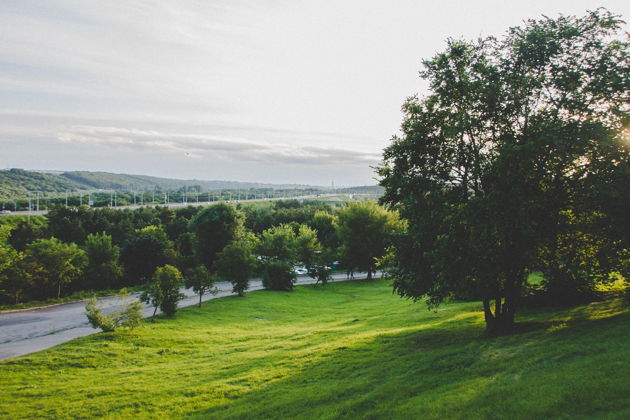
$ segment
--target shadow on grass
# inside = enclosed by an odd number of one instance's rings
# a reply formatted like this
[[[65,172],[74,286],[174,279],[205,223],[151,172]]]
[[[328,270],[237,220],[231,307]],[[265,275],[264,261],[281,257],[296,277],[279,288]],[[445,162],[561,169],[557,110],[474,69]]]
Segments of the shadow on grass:
[[[250,392],[227,395],[224,403],[206,410],[190,413],[195,418],[507,418],[559,417],[566,416],[612,414],[624,413],[623,404],[630,404],[627,395],[630,370],[615,381],[609,377],[617,370],[611,360],[627,366],[630,360],[625,344],[630,344],[630,334],[627,327],[630,315],[619,302],[599,302],[547,315],[561,320],[547,321],[530,320],[519,324],[518,333],[506,336],[488,337],[477,317],[454,316],[429,328],[419,327],[415,330],[376,335],[370,341],[351,346],[338,346],[319,356],[316,362],[296,369],[285,377],[268,383]]]

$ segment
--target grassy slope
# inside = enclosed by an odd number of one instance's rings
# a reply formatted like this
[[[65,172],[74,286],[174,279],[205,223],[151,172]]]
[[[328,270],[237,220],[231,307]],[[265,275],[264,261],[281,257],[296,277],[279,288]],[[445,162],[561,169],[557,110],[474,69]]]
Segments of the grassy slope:
[[[485,337],[478,304],[462,303],[444,306],[436,313],[392,295],[390,287],[383,281],[298,287],[294,293],[254,292],[243,299],[229,298],[206,302],[202,308],[183,309],[174,320],[161,319],[132,332],[99,334],[79,339],[40,353],[0,363],[0,418],[70,418],[104,416],[115,418],[177,417],[187,415],[210,418],[471,418],[630,417],[630,313],[619,299],[573,308],[550,310],[541,309],[522,311],[520,319],[527,322],[528,331],[504,337]]]

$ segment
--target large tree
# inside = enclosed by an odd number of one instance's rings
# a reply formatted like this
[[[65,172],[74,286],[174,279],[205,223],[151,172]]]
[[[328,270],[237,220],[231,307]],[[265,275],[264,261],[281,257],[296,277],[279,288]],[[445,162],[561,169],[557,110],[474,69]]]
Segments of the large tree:
[[[85,286],[97,289],[110,289],[118,285],[120,279],[123,273],[123,269],[119,262],[120,252],[120,248],[112,243],[112,237],[104,233],[100,234],[88,234],[85,245],[85,250],[87,254],[88,264],[85,270],[85,275],[86,279]]]
[[[196,214],[191,220],[189,224],[190,231],[194,234],[194,245],[195,253],[199,261],[210,269],[217,257],[217,254],[223,250],[226,245],[238,237],[243,232],[243,214],[230,204],[220,203],[205,208]]]
[[[124,267],[126,282],[128,284],[140,284],[149,281],[153,275],[157,267],[165,265],[173,261],[174,257],[171,244],[166,234],[160,226],[149,226],[142,229],[137,230],[129,240],[125,244],[122,250],[121,257],[121,261]]]
[[[628,142],[623,140],[624,128],[629,120],[630,71],[627,42],[621,33],[619,18],[602,9],[580,18],[566,17],[528,21],[523,27],[512,28],[502,40],[488,38],[473,42],[449,40],[446,50],[425,62],[421,74],[429,83],[429,94],[423,98],[411,97],[403,106],[404,119],[401,132],[384,152],[384,161],[379,170],[386,191],[383,201],[397,207],[410,222],[408,233],[397,240],[395,290],[401,295],[417,299],[427,295],[429,304],[438,304],[453,295],[482,299],[488,329],[511,329],[522,286],[529,270],[540,263],[540,248],[547,246],[555,267],[559,270],[557,247],[561,214],[573,208],[585,213],[602,210],[603,206],[594,205],[588,190],[628,164]],[[617,191],[623,182],[608,186]]]
[[[49,239],[40,239],[28,245],[26,249],[24,261],[26,269],[32,276],[35,284],[41,288],[45,293],[42,297],[48,297],[53,296],[60,297],[62,293],[63,287],[80,278],[87,263],[86,253],[73,243],[69,244],[62,242],[56,238]]]

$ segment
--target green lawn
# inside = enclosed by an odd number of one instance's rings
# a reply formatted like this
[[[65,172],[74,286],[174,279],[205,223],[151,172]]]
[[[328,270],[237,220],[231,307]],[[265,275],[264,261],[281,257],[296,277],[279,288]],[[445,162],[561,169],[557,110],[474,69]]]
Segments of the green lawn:
[[[0,418],[173,418],[193,416],[200,418],[301,418],[400,419],[463,418],[630,418],[630,311],[621,299],[562,309],[534,309],[521,311],[522,333],[499,337],[486,337],[479,303],[447,304],[435,312],[392,295],[390,286],[384,280],[298,287],[293,293],[256,291],[243,298],[234,297],[205,302],[202,308],[182,309],[174,320],[160,319],[132,332],[103,333],[80,339],[37,354],[0,362]]]

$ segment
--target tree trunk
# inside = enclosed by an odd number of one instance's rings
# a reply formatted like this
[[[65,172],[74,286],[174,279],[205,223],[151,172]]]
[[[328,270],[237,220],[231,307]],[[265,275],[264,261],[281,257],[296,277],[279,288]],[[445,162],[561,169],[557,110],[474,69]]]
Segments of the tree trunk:
[[[502,296],[495,297],[495,303],[494,301],[495,310],[493,314],[490,303],[491,299],[487,298],[483,300],[484,312],[486,327],[486,331],[490,333],[503,333],[512,331],[514,329],[515,309],[515,297],[511,295],[505,297],[505,298],[502,304]]]
[[[491,311],[490,304],[490,299],[485,298],[483,301],[484,313],[486,325],[487,329],[489,325],[494,322],[494,317]]]
[[[199,305],[197,306],[201,307],[202,301],[202,299],[203,293],[200,293],[199,296]]]
[[[59,282],[58,285],[58,293],[57,298],[60,298],[61,284],[61,282]]]
[[[372,266],[369,266],[368,269],[367,280],[372,280]]]

